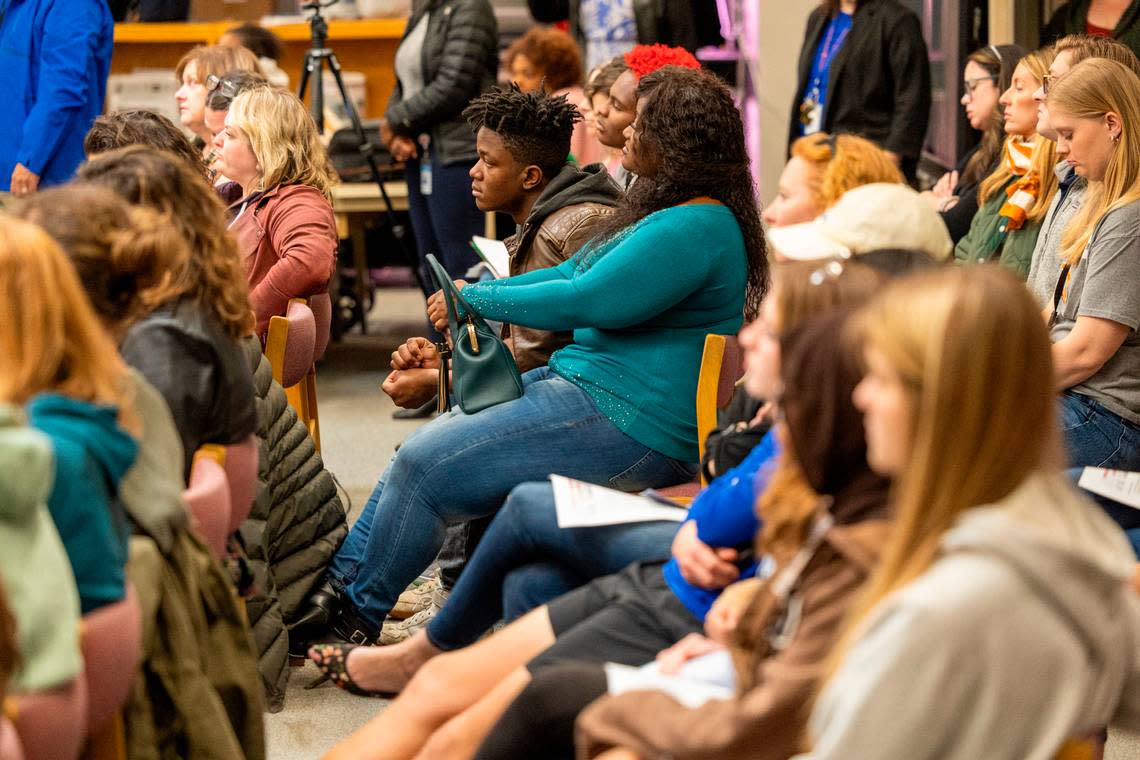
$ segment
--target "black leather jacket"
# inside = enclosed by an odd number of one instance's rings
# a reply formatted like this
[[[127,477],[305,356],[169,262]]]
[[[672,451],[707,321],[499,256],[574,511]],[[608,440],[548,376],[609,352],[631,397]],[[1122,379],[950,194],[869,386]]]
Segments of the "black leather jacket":
[[[477,158],[474,134],[460,114],[473,98],[494,85],[498,66],[497,25],[489,0],[429,0],[416,3],[406,28],[405,38],[426,13],[431,13],[421,55],[425,88],[405,101],[399,80],[388,103],[386,117],[394,132],[414,138],[425,133],[431,136],[431,151],[444,164],[472,162]]]

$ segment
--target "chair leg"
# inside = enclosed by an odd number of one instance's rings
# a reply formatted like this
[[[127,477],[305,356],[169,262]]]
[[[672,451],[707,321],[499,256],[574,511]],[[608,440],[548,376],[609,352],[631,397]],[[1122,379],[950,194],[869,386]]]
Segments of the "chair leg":
[[[116,715],[115,717],[90,732],[82,756],[86,760],[126,760],[125,730],[122,715]]]
[[[316,448],[317,452],[321,453],[321,445],[316,383],[315,366],[307,375],[303,382],[305,387],[305,405],[308,418],[308,426]]]

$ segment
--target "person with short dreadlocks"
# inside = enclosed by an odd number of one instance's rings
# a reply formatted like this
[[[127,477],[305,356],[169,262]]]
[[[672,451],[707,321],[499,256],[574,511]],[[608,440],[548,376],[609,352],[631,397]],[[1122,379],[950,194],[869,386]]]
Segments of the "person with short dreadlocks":
[[[753,318],[768,281],[767,259],[740,114],[727,87],[710,74],[672,67],[642,106],[628,143],[627,159],[641,177],[588,244],[563,264],[489,282],[458,283],[470,308],[485,318],[547,331],[573,330],[573,343],[553,353],[548,365],[523,374],[523,396],[467,415],[457,408],[424,425],[406,439],[378,482],[368,508],[356,522],[329,569],[329,585],[316,601],[329,607],[333,633],[345,641],[370,644],[399,595],[436,557],[448,525],[496,514],[514,485],[547,478],[552,472],[628,491],[673,485],[693,478],[698,458],[694,397],[706,335],[735,335],[746,317]]]
[[[599,164],[580,169],[566,162],[573,127],[581,118],[576,106],[563,97],[548,96],[542,89],[527,93],[515,86],[494,89],[475,99],[464,113],[475,133],[479,159],[470,172],[473,196],[480,211],[510,214],[519,228],[505,243],[510,254],[510,277],[561,264],[580,249],[594,234],[600,221],[611,214],[621,196],[620,189]],[[411,408],[429,401],[436,392],[439,361],[433,343],[425,337],[410,338],[393,356],[392,372],[381,387],[399,406]],[[521,372],[546,365],[552,353],[571,342],[572,334],[504,325],[503,331]]]

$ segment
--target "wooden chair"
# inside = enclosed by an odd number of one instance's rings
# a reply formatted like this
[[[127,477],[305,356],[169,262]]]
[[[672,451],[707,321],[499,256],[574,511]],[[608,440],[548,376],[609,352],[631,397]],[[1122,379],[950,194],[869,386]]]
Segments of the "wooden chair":
[[[256,434],[251,434],[247,439],[239,443],[230,445],[206,444],[199,448],[195,454],[195,461],[199,457],[206,457],[217,463],[224,470],[230,493],[230,513],[228,527],[228,533],[236,532],[249,515],[256,495],[257,479],[259,471],[259,448]]]
[[[290,404],[310,433],[319,453],[320,449],[319,418],[317,408],[315,362],[327,349],[331,318],[331,302],[327,294],[312,297],[314,309],[303,299],[291,299],[285,316],[271,317],[266,344],[265,354],[273,370],[274,379],[283,386]]]
[[[736,383],[743,374],[743,353],[735,336],[710,334],[706,336],[699,373],[695,403],[699,454],[703,461],[706,450],[706,440],[717,424],[717,412],[727,407],[732,398]],[[663,495],[683,503],[689,503],[703,487],[708,486],[703,472],[691,482],[659,490]]]
[[[86,733],[88,705],[88,691],[85,677],[81,674],[70,683],[45,691],[14,696],[5,701],[5,712],[15,729],[25,756],[34,760],[76,760],[80,753]]]
[[[227,538],[230,532],[231,514],[231,494],[225,471],[216,460],[205,454],[196,454],[193,462],[189,486],[182,494],[189,510],[195,530],[208,546],[215,558],[225,558]]]
[[[84,757],[88,760],[126,760],[126,747],[124,725],[121,712],[134,683],[142,653],[142,621],[139,600],[134,588],[128,584],[126,597],[122,601],[102,607],[82,616],[80,645],[85,665],[85,674],[89,695],[87,716],[88,738]]]

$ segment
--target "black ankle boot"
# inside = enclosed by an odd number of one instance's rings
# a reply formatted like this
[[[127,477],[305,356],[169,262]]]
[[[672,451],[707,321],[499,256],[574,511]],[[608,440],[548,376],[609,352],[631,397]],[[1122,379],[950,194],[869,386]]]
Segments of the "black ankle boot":
[[[380,635],[380,629],[362,617],[351,605],[346,603],[332,628],[332,638],[339,641],[357,645],[368,646],[374,645],[378,642]]]
[[[341,595],[326,581],[306,599],[297,617],[289,629],[289,652],[291,656],[305,656],[309,644],[327,635],[337,620],[344,605]]]

